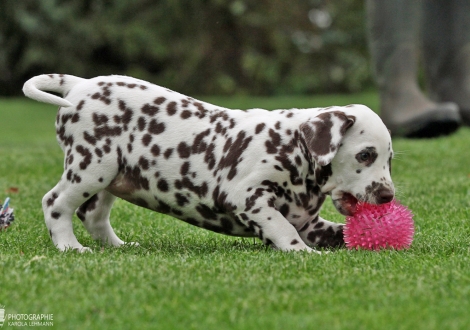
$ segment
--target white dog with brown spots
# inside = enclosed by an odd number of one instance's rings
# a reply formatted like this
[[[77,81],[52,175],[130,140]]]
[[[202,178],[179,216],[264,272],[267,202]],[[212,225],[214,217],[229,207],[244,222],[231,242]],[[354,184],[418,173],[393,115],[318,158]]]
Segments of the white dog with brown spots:
[[[314,251],[311,247],[334,247],[343,245],[343,225],[324,220],[319,215],[322,203],[329,194],[337,210],[344,215],[353,215],[357,201],[379,204],[389,202],[395,197],[390,171],[393,154],[390,134],[381,120],[372,110],[362,105],[338,107],[280,110],[269,111],[260,109],[233,110],[202,102],[148,82],[124,76],[109,76],[84,79],[68,75],[51,74],[34,77],[25,83],[23,91],[30,98],[59,106],[56,122],[57,139],[65,154],[63,175],[55,187],[44,196],[42,203],[47,227],[53,242],[60,250],[73,249],[87,251],[76,239],[72,227],[72,216],[75,211],[92,237],[114,246],[125,244],[114,232],[110,224],[110,211],[116,197],[140,206],[175,217],[193,225],[228,235],[260,238],[264,243],[285,251],[298,250]],[[45,92],[59,93],[62,97]]]

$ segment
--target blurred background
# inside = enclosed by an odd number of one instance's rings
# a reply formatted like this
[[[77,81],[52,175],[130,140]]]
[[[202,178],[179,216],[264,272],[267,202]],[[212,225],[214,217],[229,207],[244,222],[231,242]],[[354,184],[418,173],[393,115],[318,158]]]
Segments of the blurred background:
[[[117,74],[129,75],[188,94],[199,95],[271,95],[357,92],[373,86],[372,74],[367,45],[364,0],[101,0],[0,0],[0,96],[21,95],[22,84],[32,76],[44,73],[66,73],[88,78],[100,75]]]

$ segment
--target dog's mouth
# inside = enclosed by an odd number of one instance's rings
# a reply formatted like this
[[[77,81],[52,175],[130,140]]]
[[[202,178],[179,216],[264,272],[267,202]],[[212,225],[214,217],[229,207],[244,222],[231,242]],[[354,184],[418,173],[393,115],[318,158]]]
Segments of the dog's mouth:
[[[348,193],[343,193],[340,198],[336,199],[333,200],[333,203],[336,208],[338,212],[346,216],[352,216],[356,212],[356,208],[358,203],[358,199],[353,196],[352,194]]]

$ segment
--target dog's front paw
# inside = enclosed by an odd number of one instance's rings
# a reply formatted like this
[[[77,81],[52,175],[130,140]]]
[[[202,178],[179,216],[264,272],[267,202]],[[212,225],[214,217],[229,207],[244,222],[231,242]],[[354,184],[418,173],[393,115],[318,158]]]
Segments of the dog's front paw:
[[[87,253],[85,252],[93,253],[93,250],[80,244],[70,245],[61,245],[57,244],[56,246],[60,251],[65,252],[72,251],[80,253]]]
[[[93,253],[92,249],[88,247],[83,247],[81,248],[75,249],[77,252],[82,253]]]
[[[289,246],[282,248],[272,245],[272,249],[273,247],[274,249],[286,252],[291,252],[296,251],[312,253],[316,254],[321,255],[324,253],[327,253],[327,251],[321,252],[305,245],[301,246],[297,246],[293,247],[294,246]]]
[[[60,251],[65,252],[72,251],[80,253],[93,253],[92,249],[88,247],[80,246],[65,246],[61,247],[57,246]]]
[[[141,245],[137,242],[124,242],[124,244],[122,245],[133,247],[138,247]]]
[[[127,247],[137,247],[141,245],[137,242],[128,242],[120,240],[119,242],[114,241],[114,242],[106,244],[107,245],[112,247],[119,248],[126,246]]]
[[[325,251],[322,252],[311,248],[310,248],[308,250],[304,250],[310,253],[315,253],[313,254],[321,255],[329,252]]]

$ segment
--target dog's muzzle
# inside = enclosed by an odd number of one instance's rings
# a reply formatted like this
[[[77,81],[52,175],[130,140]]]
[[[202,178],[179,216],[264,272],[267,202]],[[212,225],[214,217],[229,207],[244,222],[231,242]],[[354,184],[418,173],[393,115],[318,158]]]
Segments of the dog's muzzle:
[[[333,203],[338,212],[346,216],[351,216],[355,214],[357,205],[360,202],[368,203],[373,204],[383,204],[391,202],[394,198],[394,191],[391,189],[386,187],[382,187],[365,196],[365,198],[361,198],[361,196],[356,197],[350,193],[343,192],[339,198],[333,200]]]

